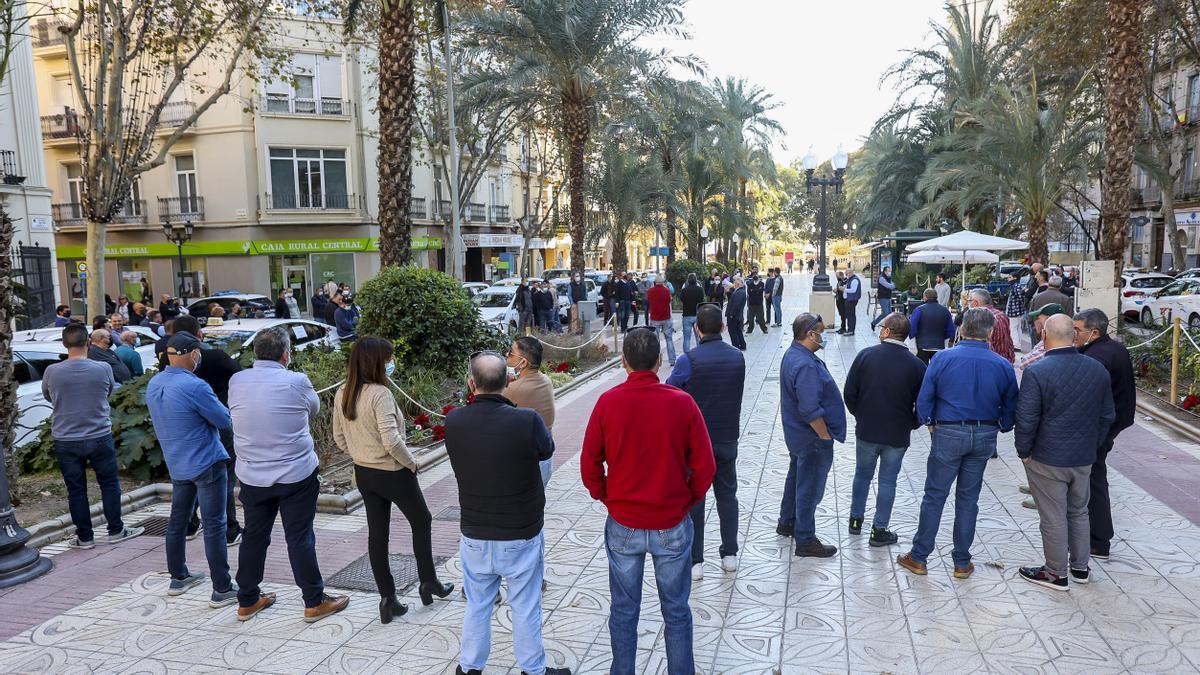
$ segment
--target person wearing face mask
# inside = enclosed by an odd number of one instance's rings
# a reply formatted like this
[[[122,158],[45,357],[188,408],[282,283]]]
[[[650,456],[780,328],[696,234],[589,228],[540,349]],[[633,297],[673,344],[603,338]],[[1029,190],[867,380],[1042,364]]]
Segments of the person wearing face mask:
[[[571,329],[572,333],[581,333],[583,329],[582,323],[579,312],[579,303],[586,300],[586,287],[579,272],[575,272],[569,284],[569,295],[571,306]]]
[[[230,411],[219,401],[210,386],[194,374],[202,359],[200,340],[190,333],[182,332],[171,336],[165,349],[169,366],[150,380],[146,392],[146,402],[173,486],[171,509],[165,540],[167,563],[170,579],[167,595],[177,596],[202,583],[205,575],[189,572],[185,558],[186,531],[193,504],[198,501],[204,525],[204,548],[212,580],[210,607],[223,607],[236,602],[237,590],[230,576],[227,557],[225,500],[227,487],[226,463],[228,455],[220,441],[219,430],[231,427]]]
[[[794,536],[796,557],[830,557],[837,553],[837,547],[820,542],[816,535],[815,512],[824,495],[827,477],[832,465],[834,441],[845,442],[847,425],[845,407],[840,393],[824,362],[815,355],[824,347],[823,333],[825,326],[820,316],[807,312],[799,315],[793,322],[793,342],[785,354],[780,367],[781,413],[785,440],[791,460],[785,484],[777,532],[783,536]]]
[[[536,339],[528,336],[520,338],[513,342],[506,357],[507,365],[510,370],[509,383],[502,394],[518,407],[534,409],[540,415],[548,430],[552,431],[555,418],[554,386],[549,377],[540,371],[543,355],[542,344]],[[549,482],[552,472],[552,459],[542,460],[540,466],[544,485]]]
[[[71,322],[71,309],[66,305],[59,305],[56,309],[56,315],[54,323],[54,327],[58,328],[68,326]]]
[[[742,278],[735,275],[732,279],[732,285],[728,297],[728,303],[725,309],[726,322],[728,329],[731,345],[743,351],[748,348],[743,331],[747,295]]]
[[[112,335],[108,330],[101,328],[93,330],[90,336],[91,345],[88,350],[88,358],[108,364],[111,368],[115,379],[118,384],[123,384],[132,379],[132,374],[129,369],[112,349],[113,341]]]
[[[290,318],[290,312],[286,300],[286,295],[289,289],[281,289],[278,294],[274,307],[274,313],[276,318]]]

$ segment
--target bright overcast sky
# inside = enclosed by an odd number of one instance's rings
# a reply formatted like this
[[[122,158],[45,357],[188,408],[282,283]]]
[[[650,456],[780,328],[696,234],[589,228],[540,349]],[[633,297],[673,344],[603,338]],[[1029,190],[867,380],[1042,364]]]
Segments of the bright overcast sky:
[[[786,130],[785,149],[776,148],[776,160],[785,164],[805,154],[811,143],[821,161],[830,157],[840,142],[849,150],[858,147],[876,118],[892,104],[896,95],[889,84],[880,88],[879,77],[891,65],[903,58],[902,50],[924,45],[931,39],[928,23],[932,18],[942,22],[944,0],[690,0],[684,10],[693,41],[673,44],[672,49],[694,53],[707,63],[709,78],[740,74],[769,92],[783,105],[773,114]]]

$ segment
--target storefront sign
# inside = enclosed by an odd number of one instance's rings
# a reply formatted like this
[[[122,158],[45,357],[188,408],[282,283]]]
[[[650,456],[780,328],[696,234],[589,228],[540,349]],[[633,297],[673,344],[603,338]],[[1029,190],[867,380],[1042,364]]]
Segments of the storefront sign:
[[[485,247],[489,248],[520,247],[523,245],[523,237],[518,234],[463,234],[462,236],[465,246],[469,248],[476,248]]]
[[[443,248],[443,242],[441,238],[437,237],[412,237],[411,242],[411,250],[439,250]]]
[[[105,258],[125,258],[170,257],[178,254],[176,244],[165,242],[163,243],[128,244],[105,246]],[[183,245],[184,256],[207,255],[250,255],[254,254],[252,241],[217,241],[215,242],[190,242]],[[86,254],[85,246],[58,246],[56,254],[59,259],[85,258]]]
[[[283,254],[369,251],[370,238],[351,238],[346,239],[285,240],[269,241],[254,241],[254,247],[259,254]]]

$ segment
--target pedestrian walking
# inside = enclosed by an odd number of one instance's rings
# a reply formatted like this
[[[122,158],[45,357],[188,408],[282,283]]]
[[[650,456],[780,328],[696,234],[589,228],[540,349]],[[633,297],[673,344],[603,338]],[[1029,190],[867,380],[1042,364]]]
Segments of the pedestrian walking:
[[[46,367],[42,374],[41,393],[51,405],[50,427],[56,459],[67,491],[67,503],[76,535],[66,543],[70,548],[91,549],[95,545],[92,519],[87,491],[87,466],[91,466],[100,489],[102,507],[107,525],[107,543],[116,543],[143,534],[143,527],[125,527],[122,519],[121,496],[116,453],[112,436],[109,397],[118,386],[109,366],[88,357],[88,331],[82,324],[74,323],[63,328],[61,340],[67,351],[67,358]]]
[[[653,285],[646,292],[646,298],[649,309],[648,316],[648,324],[657,334],[661,333],[666,345],[669,365],[674,366],[676,362],[676,353],[674,343],[674,331],[671,313],[671,291],[667,288],[665,277],[660,274],[655,277]]]
[[[781,270],[777,267],[775,271],[776,282],[771,293],[771,302],[774,310],[775,318],[774,327],[782,327],[783,323],[782,307],[782,303],[784,284],[784,280],[781,274]],[[789,274],[791,265],[789,261]]]
[[[1108,334],[1109,319],[1101,309],[1089,308],[1074,315],[1074,343],[1081,354],[1099,361],[1108,374],[1115,411],[1115,420],[1099,443],[1089,479],[1090,484],[1088,510],[1090,529],[1090,557],[1105,560],[1109,558],[1114,531],[1106,461],[1118,434],[1134,424],[1136,393],[1134,375],[1130,354],[1124,345],[1110,338]]]
[[[877,287],[876,296],[879,306],[880,313],[876,318],[872,320],[871,327],[873,332],[877,325],[886,317],[892,313],[892,298],[896,288],[895,284],[891,278],[891,270],[890,266],[884,266],[877,280]]]
[[[936,289],[926,289],[923,294],[923,301],[910,315],[911,335],[915,339],[918,357],[928,365],[935,354],[946,348],[947,341],[954,339],[956,330],[953,317],[945,306],[939,303]]]
[[[716,470],[713,482],[721,540],[719,552],[722,569],[727,572],[737,571],[739,513],[736,464],[740,431],[741,406],[745,375],[745,358],[739,350],[722,341],[722,313],[718,307],[706,305],[699,309],[695,325],[699,335],[699,342],[694,349],[680,356],[666,383],[685,390],[695,401],[703,417],[713,451]],[[692,580],[697,581],[703,579],[705,503],[703,496],[690,510],[694,535],[692,547]]]
[[[438,579],[432,554],[432,519],[416,475],[418,467],[405,443],[405,426],[403,416],[388,385],[388,367],[392,364],[393,346],[390,341],[375,337],[365,337],[356,341],[350,352],[346,381],[338,390],[334,398],[333,433],[336,445],[353,459],[356,485],[362,497],[368,528],[368,557],[380,597],[379,610],[381,623],[386,624],[407,612],[408,607],[398,601],[389,559],[391,509],[394,504],[409,522],[423,605],[432,604],[432,594],[443,598],[453,590],[453,584],[443,585]]]
[[[780,535],[794,537],[795,555],[802,557],[830,557],[837,553],[837,547],[823,543],[816,536],[815,512],[824,495],[828,474],[832,465],[834,441],[844,442],[846,435],[846,416],[842,397],[824,362],[815,355],[824,347],[823,334],[825,327],[821,317],[807,312],[799,315],[793,322],[793,342],[784,355],[780,368],[781,414],[784,436],[790,459],[777,530]]]
[[[542,586],[544,567],[544,538],[543,531],[545,496],[539,463],[553,457],[554,443],[549,431],[536,411],[517,407],[502,395],[507,383],[505,359],[497,352],[481,352],[471,358],[468,385],[475,398],[471,404],[451,410],[446,419],[446,449],[457,481],[461,516],[460,560],[467,604],[463,620],[458,673],[477,675],[484,670],[490,653],[493,604],[502,580],[507,580],[514,655],[523,672],[569,675],[569,668],[547,668],[542,635]]]
[[[637,284],[637,290],[640,304],[645,316],[645,326],[651,326],[649,295],[650,290],[656,282],[657,276],[649,274],[643,274]]]
[[[571,307],[570,325],[572,334],[579,334],[583,332],[583,324],[580,313],[579,307],[579,303],[587,299],[586,286],[579,272],[575,272],[572,277],[568,285],[568,290]]]
[[[1017,455],[1022,459],[1031,491],[1036,501],[1045,563],[1039,566],[1020,567],[1018,575],[1031,583],[1056,590],[1069,591],[1070,581],[1086,584],[1089,580],[1090,531],[1088,517],[1090,474],[1096,458],[1096,450],[1107,437],[1115,417],[1113,398],[1108,372],[1098,360],[1080,354],[1074,345],[1074,326],[1069,316],[1057,315],[1047,320],[1044,327],[1047,356],[1024,372],[1016,414],[1015,439]]]
[[[621,280],[617,282],[615,290],[616,299],[618,307],[618,319],[620,323],[622,334],[628,331],[630,317],[633,312],[633,301],[635,294],[635,288],[630,280],[628,271],[622,275]]]
[[[509,381],[502,395],[518,407],[533,409],[539,414],[548,430],[552,432],[556,414],[553,383],[547,375],[540,370],[543,358],[542,343],[531,337],[522,337],[513,342],[506,357],[508,367],[512,368],[515,374]],[[553,471],[552,459],[541,460],[540,467],[543,485],[548,483]]]
[[[103,328],[93,329],[90,338],[90,345],[87,352],[87,358],[106,364],[110,367],[115,380],[119,384],[123,384],[132,379],[132,374],[129,369],[112,349],[113,343],[112,335],[109,330]]]
[[[608,511],[605,533],[611,602],[609,628],[612,657],[611,675],[632,675],[635,671],[645,556],[649,553],[653,561],[666,641],[667,672],[671,675],[691,675],[695,672],[692,616],[688,601],[691,590],[690,565],[694,532],[689,510],[703,499],[714,479],[715,467],[713,451],[701,412],[691,396],[658,380],[661,355],[657,338],[648,331],[633,331],[623,340],[622,363],[628,375],[627,380],[598,397],[585,433],[581,458],[582,479],[593,499],[603,502]]]
[[[194,504],[198,503],[204,527],[203,535],[205,554],[212,579],[209,607],[222,607],[236,603],[238,590],[230,577],[227,552],[225,499],[227,488],[226,462],[229,457],[220,441],[219,430],[229,428],[231,424],[230,412],[218,399],[210,386],[194,374],[202,359],[201,342],[190,333],[178,332],[169,339],[166,349],[169,366],[150,380],[146,390],[146,403],[173,487],[165,544],[168,570],[171,577],[167,595],[177,596],[202,583],[205,575],[190,572],[186,564],[186,531]]]
[[[685,284],[678,294],[681,303],[682,313],[682,341],[684,353],[690,351],[693,340],[695,338],[694,329],[697,319],[698,308],[705,298],[705,291],[700,285],[695,273],[690,273]]]
[[[600,286],[599,293],[604,314],[604,320],[606,326],[614,313],[615,296],[616,288],[616,274],[610,274]]]
[[[314,527],[319,490],[318,463],[310,430],[310,420],[320,409],[320,401],[307,375],[287,369],[291,358],[290,336],[285,330],[274,328],[259,332],[252,343],[256,360],[252,368],[236,373],[229,382],[229,401],[237,453],[236,474],[242,485],[240,494],[245,522],[243,541],[239,552],[238,585],[238,621],[246,621],[275,603],[275,594],[261,591],[267,552],[277,515],[282,521],[287,552],[294,579],[301,592],[304,605],[303,621],[311,624],[346,608],[350,598],[327,594],[317,560]]]
[[[933,552],[943,510],[951,485],[957,483],[953,532],[953,576],[959,579],[969,578],[974,570],[970,550],[974,537],[978,512],[978,497],[987,463],[997,448],[997,433],[1012,430],[1017,399],[1017,385],[1012,366],[989,349],[988,341],[996,319],[985,308],[968,309],[963,321],[961,342],[932,360],[926,372],[917,401],[918,418],[931,430],[931,448],[927,463],[925,487],[918,527],[910,552],[897,558],[897,563],[917,575],[925,575],[928,556]]]
[[[857,305],[862,296],[862,281],[852,268],[848,268],[846,274],[843,295],[843,305],[845,313],[846,327],[840,334],[847,335],[855,335],[857,319]]]
[[[731,344],[744,352],[748,348],[743,331],[743,323],[747,301],[747,293],[741,276],[733,276],[732,280],[731,291],[728,296],[728,302],[725,308],[726,322]]]
[[[866,499],[878,465],[875,511],[868,544],[875,547],[895,544],[898,536],[888,528],[895,497],[897,476],[910,443],[911,432],[920,426],[916,411],[916,402],[927,366],[909,351],[906,342],[910,325],[908,319],[900,313],[890,313],[880,321],[880,344],[858,352],[845,379],[844,398],[846,407],[856,420],[856,463],[848,528],[851,535],[860,535],[865,518]]]
[[[132,331],[126,330],[120,336],[119,343],[115,348],[114,352],[118,358],[126,367],[130,372],[132,377],[140,377],[144,372],[144,367],[140,356],[135,349],[137,345],[137,334]]]
[[[746,286],[747,303],[748,309],[746,320],[747,326],[747,335],[752,334],[756,323],[761,327],[763,334],[768,332],[767,325],[764,315],[765,286],[762,280],[756,275],[752,275]]]

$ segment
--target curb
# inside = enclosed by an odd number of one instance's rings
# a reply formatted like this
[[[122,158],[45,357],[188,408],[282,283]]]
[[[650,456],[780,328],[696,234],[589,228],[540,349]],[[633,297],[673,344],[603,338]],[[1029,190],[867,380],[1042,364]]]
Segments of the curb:
[[[1192,426],[1175,419],[1162,410],[1160,406],[1144,401],[1139,396],[1135,405],[1136,410],[1151,417],[1156,422],[1190,439],[1194,442],[1200,443],[1200,431]]]

